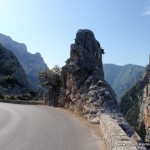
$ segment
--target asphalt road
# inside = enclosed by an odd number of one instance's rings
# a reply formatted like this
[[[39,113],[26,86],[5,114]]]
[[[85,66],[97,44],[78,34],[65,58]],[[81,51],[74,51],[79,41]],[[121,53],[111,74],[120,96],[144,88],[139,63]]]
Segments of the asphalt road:
[[[82,124],[82,122],[75,118],[70,113],[60,109],[46,106],[40,106],[22,105],[12,104],[0,103],[0,150],[100,150],[99,145],[98,147],[98,142],[91,133],[89,129]]]

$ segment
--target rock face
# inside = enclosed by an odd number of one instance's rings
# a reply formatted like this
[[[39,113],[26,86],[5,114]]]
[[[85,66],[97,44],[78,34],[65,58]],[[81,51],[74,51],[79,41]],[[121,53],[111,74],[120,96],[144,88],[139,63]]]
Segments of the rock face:
[[[105,107],[105,109],[107,109],[107,105],[111,105],[111,107],[107,111],[111,112],[114,111],[118,111],[117,103],[116,100],[116,96],[115,94],[109,85],[104,79],[104,76],[102,60],[102,54],[104,50],[101,47],[99,43],[95,38],[93,32],[89,30],[79,30],[76,35],[75,43],[71,45],[71,50],[70,57],[67,62],[65,66],[62,69],[62,79],[63,87],[62,91],[66,91],[66,96],[65,103],[66,107],[68,107],[76,110],[81,111],[86,114],[90,114],[89,117],[93,119],[93,118],[97,117],[100,107]]]
[[[122,112],[126,117],[128,121],[129,122],[134,126],[139,135],[140,135],[145,142],[149,142],[150,144],[150,64],[148,65],[147,66],[145,72],[141,80],[131,89],[122,97],[122,101],[120,105],[121,110]]]
[[[20,64],[18,60],[13,53],[5,48],[0,44],[0,93],[5,94],[12,95],[25,93],[29,91],[30,89],[29,83],[28,83],[26,74],[25,73],[25,72]]]
[[[75,43],[71,45],[70,58],[66,61],[66,65],[62,69],[61,75],[62,81],[62,85],[60,93],[59,100],[60,105],[72,110],[76,111],[80,113],[85,117],[92,123],[100,123],[104,137],[109,146],[110,150],[114,149],[115,150],[119,149],[122,150],[125,148],[118,145],[121,143],[127,146],[125,147],[130,150],[137,149],[146,149],[138,145],[141,141],[139,137],[121,114],[117,105],[116,96],[114,92],[108,83],[104,80],[104,76],[102,60],[102,55],[104,52],[99,43],[95,38],[93,32],[84,28],[83,30],[78,30],[77,35],[76,33]],[[133,145],[136,144],[137,148]]]
[[[43,70],[48,68],[40,54],[41,53],[38,53],[32,54],[27,51],[27,48],[25,44],[14,41],[8,36],[1,34],[0,35],[0,43],[5,47],[13,52],[18,59],[20,63],[25,71],[27,75],[29,83],[33,86],[34,89],[37,89],[39,84],[39,81],[37,76],[39,71]]]
[[[141,66],[130,64],[122,66],[114,65],[116,64],[104,64],[104,67],[105,79],[111,86],[115,92],[117,96],[117,101],[119,105],[122,96],[131,88],[140,80],[144,72],[145,69],[146,68]]]
[[[71,47],[70,57],[67,61],[66,65],[62,68],[62,79],[63,87],[62,91],[66,90],[66,96],[65,103],[66,107],[80,111],[82,111],[87,114],[91,113],[91,116],[96,116],[97,113],[99,108],[100,102],[102,99],[97,100],[100,95],[99,96],[100,92],[104,96],[110,98],[111,98],[110,92],[105,88],[106,84],[104,80],[103,66],[102,63],[102,54],[103,50],[100,46],[99,42],[95,39],[94,34],[89,30],[79,30],[76,35],[75,44],[72,44]],[[102,86],[100,85],[104,86],[103,90],[99,91],[99,86]]]

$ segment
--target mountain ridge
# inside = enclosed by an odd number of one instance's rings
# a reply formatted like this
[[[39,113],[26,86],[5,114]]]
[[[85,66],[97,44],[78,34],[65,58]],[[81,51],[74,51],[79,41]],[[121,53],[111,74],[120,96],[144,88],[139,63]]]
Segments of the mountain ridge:
[[[11,95],[25,93],[23,92],[28,92],[30,90],[30,86],[27,80],[27,77],[24,70],[23,69],[18,60],[13,53],[9,50],[8,50],[0,44],[0,78],[0,93],[5,94]]]
[[[121,97],[125,94],[127,90],[133,87],[142,76],[143,72],[145,67],[137,65],[132,64],[128,64],[121,66],[122,65],[109,64],[105,64],[103,65],[104,69],[105,79],[111,86],[117,95],[118,97],[118,103],[120,103],[120,101]]]
[[[32,53],[28,52],[27,46],[23,43],[18,43],[20,42],[15,41],[9,36],[5,35],[1,33],[0,34],[0,43],[5,47],[13,52],[18,59],[20,63],[25,71],[28,77],[28,80],[35,90],[36,88],[37,90],[39,83],[39,81],[37,77],[38,74],[41,70],[46,69],[48,68],[46,63],[44,61],[40,53],[30,54]]]

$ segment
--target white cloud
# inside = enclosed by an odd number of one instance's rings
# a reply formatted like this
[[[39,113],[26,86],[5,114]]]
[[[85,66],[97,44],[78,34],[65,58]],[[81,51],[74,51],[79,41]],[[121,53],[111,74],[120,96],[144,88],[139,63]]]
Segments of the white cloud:
[[[144,10],[143,15],[150,15],[150,5],[146,5],[148,6],[145,6]]]

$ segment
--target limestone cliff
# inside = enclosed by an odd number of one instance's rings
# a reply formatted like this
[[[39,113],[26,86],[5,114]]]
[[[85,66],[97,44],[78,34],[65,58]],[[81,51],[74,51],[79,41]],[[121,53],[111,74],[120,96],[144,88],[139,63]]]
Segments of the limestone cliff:
[[[29,83],[33,86],[33,88],[37,89],[38,87],[39,81],[37,76],[40,71],[48,68],[40,54],[41,53],[38,53],[32,54],[27,51],[27,48],[25,44],[21,43],[19,43],[13,40],[8,36],[1,34],[0,35],[0,43],[5,47],[13,52],[18,59],[20,63],[25,71],[27,75]]]
[[[12,95],[25,93],[29,91],[30,89],[29,83],[28,83],[26,74],[25,73],[25,72],[20,64],[18,60],[13,53],[5,48],[0,44],[0,93],[5,94]]]
[[[104,50],[102,48],[100,44],[95,38],[93,32],[87,29],[79,30],[76,35],[75,43],[71,45],[70,58],[66,61],[66,65],[62,69],[61,75],[62,81],[62,85],[58,101],[60,105],[72,110],[76,111],[80,113],[85,117],[92,123],[100,123],[100,126],[104,135],[104,138],[108,144],[109,150],[121,150],[125,149],[132,150],[140,149],[141,150],[145,150],[145,148],[140,145],[141,140],[134,130],[125,119],[119,110],[116,99],[116,95],[108,83],[104,80],[104,76],[102,60],[102,54],[104,54]],[[121,143],[122,144],[126,147],[122,147]]]
[[[150,143],[150,64],[146,66],[146,69],[144,74],[141,80],[131,89],[122,97],[122,101],[120,105],[121,110],[124,115],[125,115],[127,119],[135,128],[138,133],[145,141]]]

